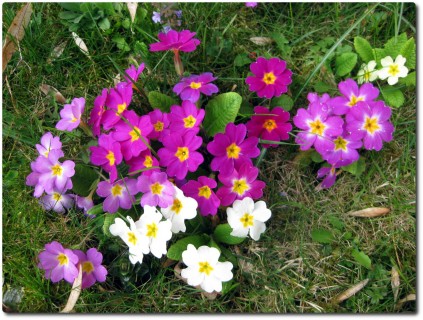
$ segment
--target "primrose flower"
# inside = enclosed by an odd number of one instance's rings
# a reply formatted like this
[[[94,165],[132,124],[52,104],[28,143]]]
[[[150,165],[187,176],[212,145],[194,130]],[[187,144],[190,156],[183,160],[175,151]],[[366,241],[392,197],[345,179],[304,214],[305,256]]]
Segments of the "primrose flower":
[[[170,120],[170,124],[169,129],[173,134],[182,134],[187,131],[192,131],[196,134],[199,132],[201,124],[204,118],[205,114],[205,109],[198,109],[195,104],[187,100],[183,101],[181,106],[175,105],[171,106],[171,111],[169,115]]]
[[[248,7],[252,8],[257,6],[259,4],[256,2],[247,2],[245,3],[246,7]]]
[[[47,194],[42,197],[41,198],[39,202],[45,211],[46,210],[52,210],[56,212],[61,214],[65,213],[65,211],[73,206],[74,202],[74,200],[73,195],[67,194],[61,194],[59,191],[55,190],[50,194]]]
[[[46,132],[41,138],[41,144],[36,144],[36,148],[40,155],[45,157],[47,158],[51,150],[57,150],[61,151],[62,145],[61,140],[60,142],[60,137],[58,136],[53,137],[52,133],[50,132]],[[63,157],[64,155],[62,151],[59,157]]]
[[[115,124],[121,120],[120,116],[128,107],[132,100],[132,96],[133,92],[132,86],[128,86],[126,82],[120,82],[115,88],[111,88],[106,100],[105,104],[107,108],[102,117],[101,121],[104,129],[109,131]]]
[[[170,123],[168,116],[168,115],[169,114],[161,112],[158,108],[149,113],[148,115],[153,126],[153,129],[149,135],[148,138],[153,139],[158,139],[160,142],[164,134],[164,130],[168,128]]]
[[[162,208],[166,208],[173,203],[173,198],[176,192],[174,187],[172,183],[168,179],[167,174],[163,172],[153,172],[150,176],[142,175],[138,177],[137,186],[139,191],[143,193],[141,200],[141,206],[144,207],[145,205],[154,206],[159,206]]]
[[[228,222],[232,229],[231,235],[238,237],[245,237],[249,234],[252,239],[257,241],[266,228],[265,223],[271,216],[271,211],[266,207],[266,203],[263,201],[254,202],[252,198],[247,197],[242,200],[235,200],[232,207],[228,207],[227,210]]]
[[[88,124],[91,126],[93,134],[96,137],[100,135],[100,130],[101,132],[100,126],[102,122],[102,117],[105,111],[105,104],[108,94],[108,89],[104,88],[102,91],[101,95],[97,96],[95,100],[94,101],[94,106],[90,114],[90,119],[89,117]]]
[[[161,16],[160,12],[155,12],[154,10],[153,13],[152,19],[154,23],[161,23]]]
[[[371,103],[362,102],[358,103],[356,107],[351,110],[346,119],[347,122],[346,129],[350,134],[353,139],[363,139],[363,144],[365,149],[369,150],[373,149],[377,151],[381,150],[384,141],[387,142],[391,141],[393,138],[394,127],[389,120],[391,116],[391,109],[385,105],[383,101],[379,100]]]
[[[389,55],[381,60],[382,69],[378,70],[378,75],[381,80],[387,79],[389,85],[393,85],[397,83],[399,78],[406,77],[409,71],[407,67],[405,67],[406,59],[402,55],[398,55],[394,61]]]
[[[146,205],[144,208],[144,212],[141,216],[139,220],[135,222],[137,229],[142,236],[142,241],[148,244],[149,250],[155,257],[160,258],[168,252],[166,247],[167,241],[171,239],[172,235],[171,229],[172,225],[171,221],[168,220],[162,221],[163,215],[154,207]]]
[[[100,197],[106,198],[103,203],[103,208],[105,212],[111,213],[115,213],[120,208],[126,209],[130,209],[135,202],[134,194],[135,195],[139,192],[136,185],[137,181],[134,179],[130,179],[126,178],[118,181],[112,184],[107,181],[103,181],[99,182],[96,192]]]
[[[217,188],[217,182],[213,179],[209,178],[205,176],[200,176],[197,181],[193,180],[188,181],[185,185],[181,186],[181,189],[185,195],[194,199],[198,202],[199,211],[201,215],[205,216],[209,215],[216,215],[220,202],[219,198],[216,195],[212,189]]]
[[[362,147],[362,141],[356,137],[352,137],[348,135],[344,132],[344,134],[340,135],[333,140],[333,148],[322,154],[323,159],[327,161],[331,165],[338,163],[343,166],[351,164],[359,159],[359,154],[357,150]]]
[[[137,82],[140,75],[143,71],[145,67],[145,63],[141,63],[137,69],[134,65],[131,65],[127,70],[126,68],[125,72],[127,75],[125,78],[126,83],[134,89],[136,88],[133,82]]]
[[[113,139],[111,134],[101,134],[98,139],[98,146],[93,146],[89,147],[90,151],[91,151],[90,160],[92,164],[101,166],[104,170],[110,174],[110,181],[112,182],[117,179],[117,170],[116,166],[122,162],[122,155],[120,146],[119,142],[118,142]]]
[[[202,154],[196,151],[202,145],[202,138],[196,135],[194,131],[188,131],[182,135],[176,134],[172,134],[165,136],[162,140],[164,147],[157,152],[160,159],[160,165],[166,167],[166,173],[171,177],[175,177],[178,179],[184,179],[188,172],[195,172],[204,160]]]
[[[73,253],[78,256],[79,260],[82,270],[82,289],[90,287],[96,282],[104,282],[108,273],[106,268],[101,264],[103,259],[103,254],[95,248],[90,248],[86,254],[80,250],[73,250]]]
[[[219,91],[218,87],[211,82],[217,79],[211,72],[207,72],[199,75],[190,75],[192,76],[182,78],[180,82],[174,86],[173,91],[183,100],[188,100],[194,103],[198,101],[200,97],[200,93],[209,96]]]
[[[260,138],[264,140],[276,141],[287,140],[289,139],[289,133],[292,129],[292,125],[288,121],[291,115],[280,107],[276,107],[270,110],[265,107],[257,106],[254,109],[254,115],[252,116],[250,121],[248,121],[246,125],[249,136],[254,136]],[[263,144],[263,147],[267,148],[270,147],[277,147],[277,144]]]
[[[64,131],[71,131],[79,126],[81,120],[81,116],[84,111],[85,105],[85,99],[81,97],[82,98],[74,98],[70,104],[65,104],[63,108],[60,112],[61,119],[56,125],[56,129]]]
[[[129,111],[124,111],[122,114],[126,121],[121,120],[114,125],[115,131],[111,134],[115,140],[120,142],[122,154],[125,160],[129,160],[133,157],[138,156],[143,151],[148,149],[149,139],[147,138],[153,129],[149,116],[146,115],[139,117],[134,110]]]
[[[293,82],[291,78],[292,74],[291,70],[287,69],[285,61],[277,58],[266,59],[260,56],[256,61],[250,65],[250,69],[254,76],[247,77],[245,81],[249,86],[249,91],[255,91],[260,98],[265,98],[270,99],[275,96],[277,97],[288,91],[288,86]]]
[[[320,168],[317,173],[317,178],[323,178],[323,179],[320,186],[324,189],[327,189],[331,187],[335,183],[337,174],[335,170],[341,166],[341,165],[337,163],[328,167],[326,166]]]
[[[177,233],[180,231],[185,232],[186,228],[184,220],[192,219],[196,216],[198,204],[196,200],[190,197],[186,197],[183,193],[179,188],[175,187],[176,191],[173,201],[172,205],[166,208],[161,209],[161,212],[165,218],[171,221],[172,225],[171,230],[173,233]]]
[[[307,100],[308,100],[310,104],[315,103],[316,103],[320,104],[323,112],[324,112],[329,116],[333,115],[333,110],[331,104],[330,105],[331,98],[329,94],[325,93],[320,97],[317,93],[309,92],[307,96]]]
[[[77,255],[74,254],[72,250],[63,248],[63,246],[58,241],[53,241],[53,242],[46,244],[43,251],[38,255],[39,261],[38,267],[45,270],[45,275],[46,279],[50,279],[54,283],[58,282],[63,279],[72,284],[79,273],[78,269],[76,266],[79,260]]]
[[[97,216],[95,215],[91,215],[87,214],[88,210],[92,208],[94,205],[91,195],[86,197],[75,195],[75,201],[76,205],[79,209],[83,209],[84,213],[84,215],[91,218],[95,218]]]
[[[193,38],[196,34],[196,32],[192,32],[188,30],[183,30],[180,32],[173,30],[171,30],[166,33],[159,33],[158,37],[160,41],[156,43],[150,44],[150,52],[165,51],[170,50],[175,51],[190,52],[194,51],[199,44],[200,44],[200,40]]]
[[[359,87],[356,82],[352,79],[348,79],[343,81],[338,84],[338,88],[340,92],[343,96],[333,98],[329,101],[333,109],[333,113],[336,115],[343,115],[348,113],[358,102],[363,101],[367,102],[372,101],[377,98],[379,94],[379,90],[370,83],[366,83]]]
[[[363,64],[357,74],[357,80],[358,84],[366,83],[375,81],[378,77],[378,70],[375,70],[376,65],[377,65],[375,60],[370,60],[367,64]]]
[[[205,291],[210,293],[214,291],[218,292],[222,292],[222,282],[227,282],[233,278],[232,270],[233,266],[231,262],[219,262],[220,253],[218,249],[206,246],[202,246],[197,249],[192,244],[188,244],[187,249],[182,254],[182,261],[188,267],[181,270],[181,276],[187,279],[187,283],[192,286],[200,286]]]
[[[244,124],[235,125],[234,123],[229,123],[226,127],[224,133],[219,133],[215,135],[214,140],[207,145],[207,149],[214,157],[211,163],[212,170],[219,171],[223,175],[229,175],[233,172],[235,165],[245,161],[252,164],[251,158],[257,157],[261,152],[257,146],[258,142],[258,137],[250,137],[245,139],[247,128]]]
[[[152,174],[154,172],[160,172],[160,168],[151,168],[154,167],[159,167],[159,161],[151,154],[150,150],[144,150],[144,151],[140,153],[137,157],[132,158],[125,163],[127,163],[129,167],[128,171],[130,176],[132,174],[136,174],[141,170],[146,170],[141,172],[142,175],[146,175],[148,176]]]

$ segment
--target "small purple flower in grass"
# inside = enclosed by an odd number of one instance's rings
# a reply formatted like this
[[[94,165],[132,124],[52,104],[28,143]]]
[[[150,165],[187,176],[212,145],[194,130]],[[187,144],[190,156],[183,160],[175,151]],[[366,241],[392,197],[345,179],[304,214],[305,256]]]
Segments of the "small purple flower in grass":
[[[252,116],[250,121],[246,124],[249,137],[250,136],[254,136],[260,138],[264,140],[276,141],[287,140],[289,139],[289,133],[292,129],[292,125],[288,121],[290,117],[289,113],[280,107],[276,107],[270,110],[265,107],[259,106],[254,107],[254,115]],[[267,148],[270,147],[277,147],[277,144],[263,144],[263,147]]]
[[[40,155],[45,157],[47,158],[51,150],[57,150],[61,151],[62,145],[61,140],[60,142],[60,137],[56,136],[54,138],[51,132],[46,132],[41,138],[41,144],[36,144],[36,148]],[[60,157],[64,157],[63,151],[60,156]]]
[[[363,144],[365,149],[378,151],[382,149],[383,142],[390,142],[393,138],[394,127],[389,120],[391,116],[391,109],[385,105],[383,101],[379,100],[370,103],[362,102],[357,103],[357,106],[350,110],[346,117],[346,129],[354,139],[363,139]]]
[[[187,100],[183,101],[181,106],[175,105],[171,106],[171,111],[169,115],[170,120],[170,124],[169,128],[172,134],[182,134],[187,131],[192,131],[196,134],[199,132],[201,124],[204,118],[205,114],[204,109],[198,109],[195,104]]]
[[[172,183],[168,179],[167,174],[163,172],[154,172],[149,176],[143,175],[138,177],[137,186],[139,191],[143,193],[141,200],[141,206],[144,207],[145,205],[154,206],[158,206],[162,208],[166,208],[173,203],[173,199],[176,191]]]
[[[156,158],[152,156],[150,150],[146,150],[142,152],[141,152],[139,156],[131,158],[131,159],[126,162],[127,163],[129,167],[128,171],[129,175],[134,174],[138,174],[140,170],[144,170],[140,172],[142,173],[140,174],[149,176],[150,175],[154,172],[160,172],[160,168],[154,168],[147,170],[144,169],[147,169],[153,167],[159,167],[159,162]]]
[[[90,157],[90,161],[95,165],[101,166],[104,170],[110,174],[110,181],[112,182],[117,179],[117,170],[116,166],[122,162],[122,156],[120,144],[112,138],[112,135],[101,134],[98,140],[98,146],[93,146],[89,147],[91,153]]]
[[[47,194],[43,196],[42,196],[39,202],[45,211],[46,210],[51,210],[61,214],[65,213],[67,209],[71,208],[74,204],[74,199],[73,195],[69,194],[61,194],[59,191],[55,190],[51,194]]]
[[[223,175],[229,175],[233,172],[235,164],[238,164],[245,161],[252,164],[251,158],[257,157],[261,153],[257,146],[258,142],[258,137],[250,137],[245,140],[247,129],[244,124],[235,125],[234,123],[229,123],[226,127],[224,133],[219,133],[215,135],[214,140],[207,145],[207,149],[214,157],[211,163],[212,170],[218,171]]]
[[[333,114],[340,115],[347,114],[358,102],[363,101],[369,102],[375,100],[379,94],[379,90],[370,83],[363,84],[360,88],[357,84],[353,79],[348,79],[343,81],[338,84],[338,88],[340,92],[343,96],[332,98],[329,102],[333,109]]]
[[[153,129],[149,135],[148,138],[153,139],[158,139],[160,142],[164,134],[164,130],[168,128],[170,123],[168,116],[168,114],[162,112],[158,109],[157,109],[147,114],[150,116],[150,120],[153,126]]]
[[[122,116],[126,119],[126,121],[122,120],[114,125],[115,130],[112,134],[113,138],[121,143],[121,149],[123,156],[126,161],[131,159],[131,158],[139,155],[143,151],[148,149],[149,139],[147,138],[153,129],[153,127],[150,121],[150,117],[146,115],[139,117],[134,110],[123,112]]]
[[[45,245],[45,250],[38,255],[39,261],[38,267],[45,270],[45,275],[46,279],[50,279],[54,283],[58,282],[63,279],[72,284],[77,276],[79,272],[76,266],[79,260],[77,255],[74,254],[72,250],[63,248],[61,244],[56,241],[54,241]]]
[[[102,122],[102,117],[105,111],[105,104],[108,94],[108,89],[104,88],[102,91],[101,95],[97,96],[95,100],[94,101],[94,106],[90,114],[90,119],[89,117],[88,123],[92,128],[93,135],[96,137],[100,135],[101,130],[100,126]]]
[[[245,81],[249,86],[249,90],[257,93],[258,97],[270,99],[273,97],[277,97],[288,91],[288,86],[293,82],[291,78],[292,74],[291,70],[287,69],[285,61],[277,58],[266,59],[262,57],[258,57],[257,61],[250,64],[250,69],[254,76],[247,77]]]
[[[202,216],[212,215],[216,215],[218,208],[220,205],[220,201],[212,189],[217,188],[217,182],[213,179],[209,178],[205,176],[201,176],[196,180],[198,181],[192,180],[189,181],[184,185],[181,188],[185,196],[190,197],[194,199],[198,202],[199,211]]]
[[[170,177],[175,177],[178,179],[184,179],[188,172],[195,172],[200,164],[204,161],[203,155],[196,151],[201,145],[203,140],[192,131],[188,131],[182,135],[176,134],[171,134],[163,138],[163,142],[164,148],[162,148],[157,152],[160,159],[160,165],[167,167],[166,172]]]
[[[248,7],[253,8],[257,6],[259,4],[256,2],[247,2],[245,3],[246,7]]]
[[[221,206],[231,206],[236,199],[243,199],[247,197],[254,199],[258,199],[262,197],[265,185],[264,181],[256,180],[259,173],[259,169],[247,163],[243,163],[243,164],[235,168],[232,174],[228,176],[225,176],[219,173],[218,179],[222,182],[223,186],[218,190],[216,194],[221,201]]]
[[[335,183],[337,174],[336,169],[340,167],[338,164],[336,164],[329,167],[323,167],[318,170],[317,174],[317,178],[323,178],[323,180],[321,183],[321,188],[326,189],[330,188]]]
[[[356,161],[359,159],[359,154],[357,150],[362,147],[362,141],[356,137],[354,141],[352,136],[344,134],[337,137],[333,140],[333,148],[329,150],[324,154],[322,154],[323,159],[327,161],[329,164],[333,165],[337,163],[340,165],[344,166]]]
[[[80,250],[73,250],[73,253],[78,256],[80,265],[82,269],[82,289],[88,288],[95,284],[95,282],[104,282],[108,273],[106,268],[102,265],[103,257],[102,253],[95,248],[91,248],[85,253]]]
[[[116,87],[111,89],[107,97],[105,104],[107,106],[107,110],[104,113],[101,121],[104,129],[109,131],[115,124],[121,120],[120,116],[128,107],[132,100],[132,96],[133,92],[132,86],[128,86],[126,82],[120,82]]]
[[[75,202],[78,208],[83,209],[84,213],[84,215],[90,218],[94,218],[97,216],[95,215],[90,215],[87,213],[94,205],[92,198],[92,195],[90,195],[86,197],[75,195]]]
[[[127,70],[126,68],[125,72],[127,75],[125,78],[126,83],[134,89],[136,89],[136,88],[133,82],[137,82],[140,75],[143,71],[145,67],[145,64],[143,63],[137,68],[133,65],[131,65]],[[132,82],[131,80],[132,78]]]
[[[96,192],[100,197],[106,198],[103,203],[103,208],[105,212],[111,213],[115,213],[120,208],[126,209],[130,209],[135,202],[134,194],[135,195],[138,193],[137,182],[135,179],[130,179],[126,178],[118,181],[112,184],[107,181],[103,181],[98,184]]]
[[[85,105],[85,99],[81,97],[82,98],[74,98],[70,104],[65,104],[63,108],[60,112],[61,119],[56,125],[56,129],[64,131],[71,131],[79,126],[81,120],[81,116],[84,111]]]
[[[188,100],[194,103],[198,101],[200,97],[200,93],[209,96],[219,91],[218,87],[211,82],[217,79],[212,73],[208,72],[198,75],[190,75],[192,76],[182,78],[180,82],[174,86],[173,91],[174,92],[181,97],[182,100]]]
[[[152,19],[154,23],[160,23],[161,21],[161,16],[160,12],[157,12],[153,11],[153,14]]]
[[[160,41],[156,43],[150,44],[150,52],[165,51],[170,50],[175,51],[190,52],[194,51],[199,44],[200,44],[200,40],[193,38],[196,34],[196,32],[192,32],[188,30],[183,30],[179,32],[174,30],[171,30],[166,33],[159,33],[158,37]]]

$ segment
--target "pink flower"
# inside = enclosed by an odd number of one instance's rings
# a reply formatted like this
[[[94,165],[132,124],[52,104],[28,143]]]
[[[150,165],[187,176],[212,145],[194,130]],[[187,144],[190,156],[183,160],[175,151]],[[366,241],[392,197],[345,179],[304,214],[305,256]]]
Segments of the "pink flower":
[[[138,177],[137,186],[139,191],[143,193],[141,200],[141,206],[144,207],[145,205],[154,206],[159,206],[162,208],[166,208],[173,203],[173,198],[176,192],[176,191],[173,185],[168,179],[166,173],[162,172],[154,172],[149,176],[143,175]]]
[[[292,81],[291,77],[293,72],[286,68],[286,62],[277,58],[266,59],[260,56],[255,63],[250,64],[250,69],[254,76],[247,77],[245,81],[249,86],[249,91],[255,91],[259,97],[263,97],[270,99],[275,96],[277,97],[288,91],[288,86]]]
[[[324,189],[330,188],[335,182],[336,180],[336,168],[340,167],[338,166],[333,166],[329,167],[323,167],[318,170],[317,175],[318,178],[323,178],[323,180],[321,184],[321,187]]]
[[[181,97],[182,100],[188,100],[194,103],[198,101],[200,97],[200,92],[210,97],[213,93],[217,93],[219,90],[217,86],[211,83],[209,83],[217,79],[212,73],[207,72],[199,75],[190,75],[192,76],[182,78],[180,82],[174,86],[173,91],[174,92]]]
[[[144,169],[147,169],[153,167],[159,167],[159,162],[156,158],[152,156],[150,150],[145,150],[139,154],[139,156],[131,158],[131,159],[126,162],[127,163],[129,167],[128,171],[130,175],[133,174],[138,174],[140,170],[143,170],[140,174],[149,176],[150,175],[154,172],[160,172],[160,168],[155,168],[147,170]]]
[[[164,130],[167,129],[170,123],[168,118],[168,114],[162,112],[158,109],[157,109],[147,114],[150,116],[150,120],[153,126],[153,129],[148,137],[148,138],[153,139],[157,139],[161,142],[163,135],[164,137]]]
[[[41,198],[39,202],[45,211],[46,210],[52,210],[58,213],[64,214],[66,210],[71,208],[74,204],[74,200],[73,195],[67,194],[63,194],[59,191],[54,189],[52,193],[47,194],[42,197]]]
[[[112,137],[112,135],[101,134],[98,140],[98,146],[93,146],[89,147],[90,151],[91,151],[90,160],[93,164],[101,166],[104,170],[110,174],[110,182],[116,181],[117,177],[117,170],[116,166],[122,162],[122,155],[119,142],[115,141]]]
[[[206,112],[202,109],[198,109],[195,104],[187,100],[182,102],[182,106],[175,105],[171,106],[171,111],[169,115],[170,120],[170,124],[169,129],[172,134],[182,134],[187,131],[192,131],[196,134],[199,132],[201,124],[203,120]]]
[[[79,126],[81,120],[81,116],[84,111],[85,103],[85,98],[74,98],[70,104],[65,104],[63,108],[60,112],[61,119],[56,125],[56,129],[64,131],[71,131]]]
[[[133,65],[131,65],[127,70],[126,68],[125,73],[128,75],[126,76],[125,74],[125,82],[134,89],[136,88],[133,82],[137,82],[139,77],[143,71],[145,67],[145,64],[143,63],[137,68]],[[131,80],[132,78],[132,82]]]
[[[73,250],[73,253],[78,256],[79,260],[82,270],[82,289],[90,287],[96,283],[94,282],[104,282],[108,273],[106,268],[101,264],[103,259],[103,254],[95,248],[90,248],[86,254],[80,250]]]
[[[323,159],[327,161],[329,164],[334,165],[337,163],[340,165],[345,166],[351,164],[359,159],[359,154],[357,149],[361,148],[362,144],[361,140],[356,137],[352,137],[344,132],[344,134],[340,135],[333,139],[333,148],[322,154]]]
[[[102,117],[105,111],[105,105],[108,94],[108,89],[104,88],[102,91],[101,95],[97,96],[95,100],[94,101],[94,106],[90,114],[90,119],[89,117],[88,123],[92,128],[92,132],[95,137],[100,135],[100,125],[102,122]]]
[[[199,44],[200,44],[200,40],[193,38],[197,33],[186,30],[182,30],[181,33],[171,29],[168,33],[159,33],[158,37],[160,41],[156,43],[150,44],[150,51],[153,52],[171,50],[176,51],[189,52],[194,51]]]
[[[102,181],[98,184],[96,192],[100,197],[106,198],[103,203],[103,208],[105,212],[111,213],[115,213],[120,208],[126,209],[130,209],[135,202],[134,194],[135,195],[139,192],[136,185],[137,181],[134,179],[125,178],[125,179],[117,181],[112,184],[107,181]]]
[[[110,89],[110,91],[107,97],[105,104],[107,106],[107,110],[104,113],[101,121],[104,129],[109,131],[115,124],[121,120],[120,116],[128,107],[131,102],[132,98],[133,91],[132,86],[127,86],[124,82],[119,84],[114,88]]]
[[[60,140],[60,137],[58,136],[53,137],[52,133],[50,132],[46,132],[41,138],[41,144],[36,144],[36,148],[40,155],[45,157],[47,158],[50,152],[50,151],[55,150],[61,151],[59,157],[63,157],[64,155],[61,149],[62,148],[62,144]]]
[[[246,7],[248,7],[253,8],[257,6],[259,4],[256,2],[247,2],[245,3]]]
[[[197,200],[199,208],[200,214],[204,216],[211,215],[216,215],[220,202],[219,198],[216,195],[212,189],[217,188],[217,182],[213,179],[204,176],[200,176],[197,181],[193,180],[188,181],[185,185],[184,184],[181,188],[185,196],[193,198]]]

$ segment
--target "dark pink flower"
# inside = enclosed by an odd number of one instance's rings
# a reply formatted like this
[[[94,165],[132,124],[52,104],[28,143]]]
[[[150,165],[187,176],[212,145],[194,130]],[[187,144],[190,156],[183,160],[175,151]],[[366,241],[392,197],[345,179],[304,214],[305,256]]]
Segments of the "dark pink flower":
[[[158,139],[160,142],[164,134],[165,129],[167,129],[170,123],[168,116],[168,115],[169,114],[161,112],[159,109],[155,109],[157,110],[154,110],[148,114],[150,116],[150,120],[153,126],[153,129],[148,137],[148,138],[153,139]]]
[[[125,73],[128,75],[125,75],[125,79],[126,83],[134,89],[136,89],[136,88],[133,82],[137,82],[139,77],[143,71],[145,67],[145,64],[143,63],[137,68],[133,65],[131,65],[127,70],[126,68]],[[132,82],[131,80],[132,78]]]
[[[193,198],[197,200],[199,208],[200,214],[204,216],[211,215],[216,215],[220,202],[219,198],[216,195],[212,189],[217,188],[217,182],[213,179],[209,178],[205,176],[200,176],[197,181],[193,180],[188,181],[185,185],[184,184],[181,188],[185,196]]]
[[[150,51],[154,52],[161,51],[171,50],[176,51],[189,52],[194,51],[201,41],[193,37],[197,34],[188,30],[183,30],[180,32],[173,30],[168,31],[170,32],[164,33],[159,33],[158,37],[160,41],[156,43],[150,44]]]
[[[336,180],[336,170],[337,166],[332,166],[330,167],[323,167],[318,170],[317,175],[318,178],[323,178],[323,180],[321,184],[321,187],[324,189],[330,188],[335,182]]]
[[[134,194],[135,196],[138,192],[138,189],[136,185],[137,181],[134,179],[125,178],[125,179],[117,181],[112,184],[107,181],[102,181],[98,184],[96,192],[100,197],[106,198],[103,203],[103,211],[110,213],[115,213],[120,208],[126,209],[130,209],[135,202]]]
[[[140,174],[149,176],[150,175],[154,172],[160,172],[160,168],[153,168],[148,170],[144,170],[152,167],[159,167],[159,161],[151,154],[150,150],[145,150],[139,154],[139,156],[131,158],[131,159],[126,162],[127,163],[129,167],[128,171],[130,175],[133,174],[138,174],[140,170],[143,170]]]
[[[169,129],[172,135],[175,134],[182,134],[188,131],[192,131],[196,134],[199,132],[201,124],[203,120],[206,112],[202,109],[198,109],[195,104],[187,100],[182,102],[182,106],[175,105],[171,106],[171,111],[169,115],[170,123]]]
[[[344,166],[351,164],[359,159],[359,154],[357,149],[361,148],[362,144],[361,140],[356,137],[352,137],[344,132],[344,134],[340,135],[333,139],[333,148],[322,154],[322,158],[332,165],[338,164]]]
[[[200,93],[210,96],[214,93],[217,93],[219,90],[217,86],[211,83],[209,83],[217,79],[212,73],[209,72],[198,75],[190,75],[192,76],[182,78],[180,82],[174,86],[173,91],[174,92],[181,97],[182,100],[188,100],[194,103],[198,101],[200,97]]]
[[[98,140],[98,146],[93,146],[89,147],[90,151],[91,151],[90,160],[93,164],[101,166],[104,170],[110,174],[110,182],[116,181],[117,177],[117,170],[116,166],[122,162],[122,155],[119,142],[114,140],[111,135],[101,134]]]
[[[104,282],[108,273],[106,268],[102,264],[103,257],[102,253],[95,248],[90,248],[86,254],[80,250],[73,250],[73,253],[78,256],[79,260],[82,270],[82,289],[90,287],[96,282]]]
[[[141,200],[141,206],[144,207],[145,205],[154,206],[159,206],[162,208],[166,208],[173,203],[173,199],[176,191],[172,183],[168,179],[167,173],[161,172],[153,172],[150,176],[142,175],[138,177],[137,186],[139,191],[143,193]]]
[[[102,117],[101,122],[105,130],[110,130],[115,124],[121,120],[120,116],[128,107],[131,102],[132,98],[133,91],[132,86],[127,86],[125,82],[123,82],[118,84],[115,88],[110,89],[110,91],[107,97],[105,104],[107,108]]]
[[[97,96],[95,100],[94,101],[94,106],[90,114],[90,119],[89,117],[88,123],[92,128],[92,132],[95,137],[100,135],[100,129],[101,131],[100,125],[102,122],[102,117],[105,111],[105,105],[108,94],[108,89],[104,88],[102,91],[101,95]]]

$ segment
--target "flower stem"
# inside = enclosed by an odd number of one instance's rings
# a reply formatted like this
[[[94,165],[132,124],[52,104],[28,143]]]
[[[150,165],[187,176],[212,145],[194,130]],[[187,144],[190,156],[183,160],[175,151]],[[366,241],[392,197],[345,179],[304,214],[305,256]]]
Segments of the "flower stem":
[[[174,63],[176,72],[178,75],[178,76],[182,77],[184,72],[184,68],[179,54],[179,50],[173,50],[174,54]]]
[[[79,127],[89,136],[93,138],[94,136],[91,129],[89,127],[81,118],[80,122]]]

